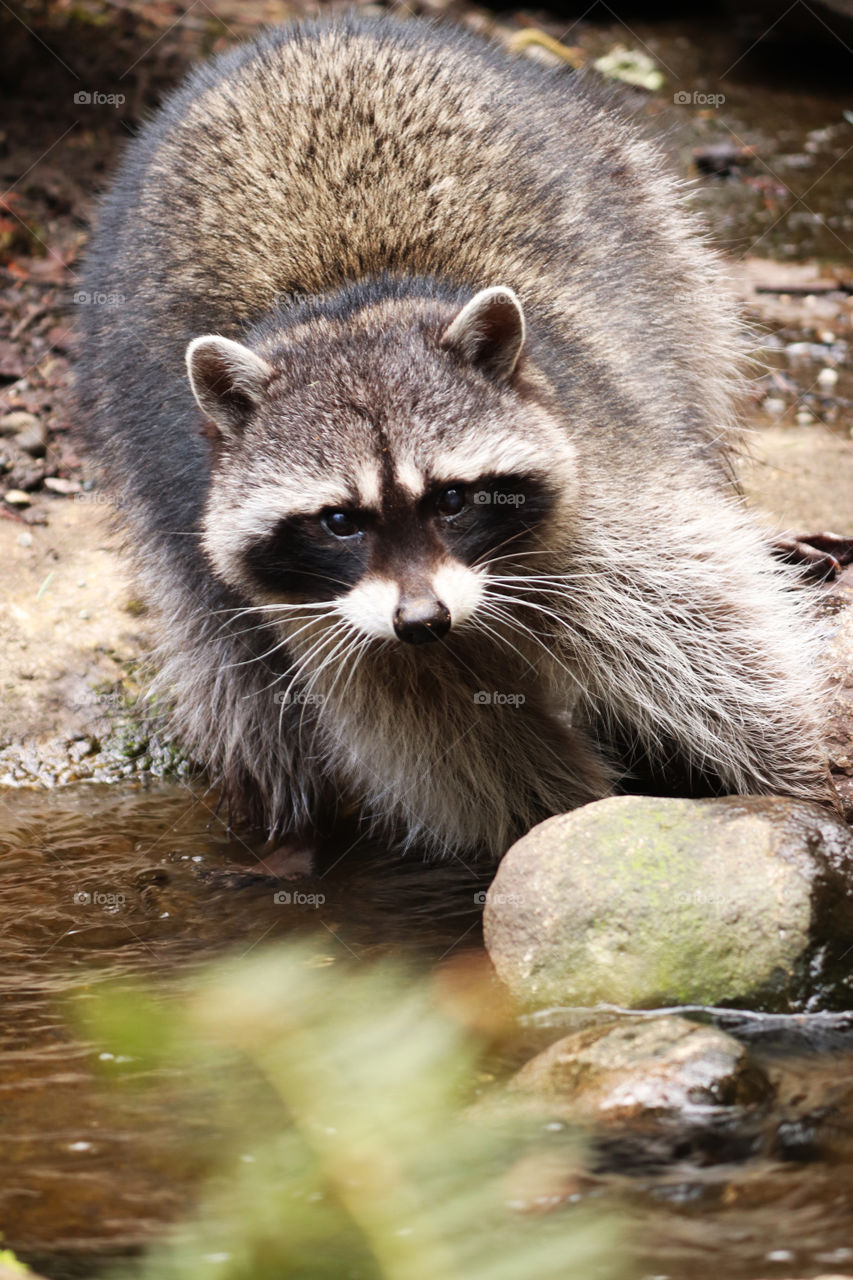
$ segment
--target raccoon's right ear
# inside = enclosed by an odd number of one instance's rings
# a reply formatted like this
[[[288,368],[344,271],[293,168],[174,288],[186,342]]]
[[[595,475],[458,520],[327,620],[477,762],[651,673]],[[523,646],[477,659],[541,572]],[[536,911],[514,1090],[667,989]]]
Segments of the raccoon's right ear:
[[[261,402],[274,370],[264,359],[242,344],[217,335],[204,335],[190,342],[185,354],[190,384],[197,402],[208,419],[212,420],[226,438],[237,439],[253,409]]]

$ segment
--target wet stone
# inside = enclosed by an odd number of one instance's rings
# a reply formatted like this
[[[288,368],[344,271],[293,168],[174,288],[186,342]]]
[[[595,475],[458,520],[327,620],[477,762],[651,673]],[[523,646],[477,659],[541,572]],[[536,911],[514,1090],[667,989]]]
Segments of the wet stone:
[[[632,1018],[595,1026],[560,1039],[524,1066],[510,1083],[510,1091],[533,1095],[547,1102],[551,1111],[570,1122],[603,1122],[615,1125],[663,1119],[708,1123],[710,1110],[748,1107],[767,1100],[774,1092],[766,1075],[751,1059],[747,1049],[733,1037],[713,1027],[672,1015],[646,1019]]]
[[[616,796],[551,819],[534,828],[507,853],[488,892],[484,914],[485,941],[498,976],[522,1004],[584,1006],[603,1004],[641,1008],[675,1004],[738,1005],[788,1012],[817,1008],[849,1008],[853,992],[849,951],[853,928],[853,836],[841,820],[818,805],[782,798],[742,797],[699,801]]]

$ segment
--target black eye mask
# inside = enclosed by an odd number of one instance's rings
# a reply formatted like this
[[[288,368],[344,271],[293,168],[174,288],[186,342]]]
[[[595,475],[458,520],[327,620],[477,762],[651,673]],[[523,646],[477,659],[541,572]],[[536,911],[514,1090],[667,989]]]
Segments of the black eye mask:
[[[283,518],[268,537],[253,544],[246,553],[246,565],[263,590],[319,601],[330,600],[347,593],[369,569],[401,580],[415,567],[434,564],[446,553],[467,565],[487,561],[489,556],[522,551],[535,540],[536,531],[552,510],[553,496],[541,480],[529,477],[485,477],[471,484],[443,485],[413,505],[410,498],[396,495],[379,514],[337,510]],[[451,488],[455,496],[451,504],[445,497]]]
[[[488,560],[490,555],[507,554],[527,548],[535,541],[536,531],[548,517],[553,507],[553,496],[541,481],[528,476],[501,476],[484,478],[464,486],[466,502],[459,514],[440,522],[440,534],[451,555],[469,565]]]
[[[295,516],[281,520],[269,537],[252,545],[246,554],[246,562],[255,580],[265,589],[276,593],[301,596],[311,600],[324,601],[343,595],[359,581],[367,568],[369,553],[366,533],[344,538],[333,536],[317,516]]]

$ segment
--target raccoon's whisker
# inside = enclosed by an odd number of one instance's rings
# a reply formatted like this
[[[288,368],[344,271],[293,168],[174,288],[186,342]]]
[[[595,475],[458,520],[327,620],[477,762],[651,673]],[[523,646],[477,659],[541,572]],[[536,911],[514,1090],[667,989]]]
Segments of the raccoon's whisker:
[[[306,619],[300,618],[294,620],[303,622],[296,632],[288,634],[285,638],[263,653],[237,662],[226,664],[226,667],[237,667],[245,665],[249,665],[253,662],[264,660],[284,648],[319,620],[315,617]],[[237,636],[241,635],[252,634],[264,628],[260,626],[255,628],[247,628],[233,634]]]
[[[522,597],[506,596],[492,592],[488,598],[492,601],[500,601],[518,608],[522,607],[532,609],[551,619],[565,632],[573,634],[572,629],[568,621],[558,613],[537,601]]]
[[[341,699],[345,699],[347,690],[356,670],[370,645],[374,642],[374,638],[369,636],[361,636],[356,633],[348,637],[349,642],[345,647],[338,659],[338,669],[334,677],[332,684],[325,695],[326,701],[331,699],[342,672],[349,666],[349,674],[340,695]],[[313,752],[320,720],[318,715],[309,750]],[[329,655],[317,675],[336,657],[334,653]],[[300,718],[300,736],[301,734],[302,722]]]
[[[574,584],[597,574],[578,573],[574,574],[524,574],[520,573],[507,575],[489,575],[486,581],[496,583],[503,586],[531,587],[535,588],[539,586],[566,590],[570,590]]]
[[[554,661],[559,665],[564,666],[559,658],[545,642],[540,635],[522,622],[496,607],[492,606],[481,610],[494,620],[502,624],[511,631],[515,632],[519,636],[528,636]],[[497,635],[503,645],[511,643],[503,635]]]
[[[571,589],[544,586],[540,583],[530,585],[523,583],[514,588],[520,592],[519,596],[512,593],[508,596],[493,592],[488,593],[494,598],[502,598],[519,605],[526,604],[536,607],[546,608],[550,607],[550,601],[544,602],[532,598],[531,594],[541,593],[544,597],[553,597],[564,598],[573,594]],[[496,583],[501,592],[513,592],[514,584],[507,582]],[[554,617],[559,616],[555,612]],[[565,622],[565,618],[560,620]]]
[[[324,632],[317,640],[313,641],[307,653],[300,655],[298,653],[294,655],[294,674],[282,696],[283,702],[287,700],[294,683],[300,678],[305,666],[327,643],[335,638],[338,632],[337,627],[333,627],[328,631]],[[290,675],[290,668],[287,672],[281,673],[269,684],[247,696],[256,696],[265,692],[274,687]]]
[[[578,677],[562,660],[552,647],[548,646],[541,637],[522,621],[502,610],[503,616],[502,620],[508,625],[517,629],[520,634],[527,634],[546,652],[550,659],[554,662],[569,676],[573,683],[580,685]],[[498,608],[491,597],[486,599],[481,605],[494,610]],[[510,603],[517,604],[522,602],[514,600]]]
[[[317,668],[312,673],[303,691],[306,696],[311,694],[319,679],[343,649],[347,649],[354,641],[351,626],[343,620],[334,631],[335,645],[328,652],[324,653]],[[341,674],[342,667],[340,659],[330,688],[325,696],[329,696]]]
[[[522,528],[499,543],[493,550],[497,551],[519,538],[528,535],[530,530],[526,528]],[[485,552],[473,562],[472,568],[476,567],[484,561],[490,554],[491,549]]]
[[[277,602],[272,604],[253,604],[246,606],[231,607],[209,611],[210,616],[216,616],[228,614],[236,614],[242,616],[249,613],[276,612],[307,608],[322,610],[332,610],[337,606],[337,600],[326,601]]]
[[[210,616],[225,613],[235,613],[234,617],[225,619],[214,634],[218,635],[233,623],[237,622],[242,617],[261,612],[288,612],[292,609],[309,610],[323,612],[326,602],[308,602],[309,603],[275,605],[271,606],[253,606],[237,610],[227,610],[213,611]],[[266,620],[246,629],[229,633],[236,636],[259,629],[268,624],[270,620]]]
[[[365,636],[354,656],[354,661],[349,674],[340,694],[341,700],[345,699],[348,689],[357,669],[369,648],[377,643],[375,637]],[[392,642],[388,639],[378,640],[377,651],[388,647]]]
[[[535,664],[509,639],[491,626],[480,616],[477,620],[478,628],[498,640],[502,647],[506,646],[513,650],[522,660],[526,665],[527,670],[522,674],[526,676],[528,672],[537,670]],[[485,610],[481,609],[481,614],[485,612],[495,620],[506,623],[507,619],[502,618],[497,612]]]
[[[553,548],[531,548],[529,549],[519,549],[502,556],[492,556],[489,552],[485,552],[475,563],[488,565],[510,559],[517,559],[525,557],[547,555],[555,556]],[[507,544],[503,543],[498,546],[506,545]]]
[[[308,643],[308,647],[301,653],[297,650],[294,656],[296,670],[295,679],[301,676],[309,664],[330,644],[335,642],[341,635],[346,625],[342,622],[336,622],[322,632],[320,636]]]
[[[280,700],[279,723],[279,736],[281,733],[283,716],[285,707],[288,703],[293,687],[303,675],[306,666],[316,654],[321,653],[327,643],[334,643],[339,634],[339,628],[336,626],[319,638],[301,658],[297,658],[292,676],[283,692],[278,695]],[[301,736],[302,723],[308,698],[316,678],[315,672],[303,691],[303,702],[298,729],[298,736]]]
[[[549,630],[537,631],[527,623],[514,617],[509,608],[504,607],[506,601],[506,597],[488,596],[481,603],[481,607],[489,608],[493,616],[499,616],[505,621],[516,627],[522,627],[538,638],[553,638],[553,632]],[[513,601],[513,603],[521,603]]]
[[[316,654],[321,653],[327,642],[332,643],[339,633],[338,625],[334,625],[314,641],[302,656],[295,655],[294,660],[293,673],[285,689],[279,696],[280,703],[279,720],[279,735],[281,735],[282,721],[284,709],[288,702],[292,688],[302,676],[308,664]],[[313,678],[303,691],[306,700],[313,683]],[[303,701],[303,715],[307,701]],[[301,733],[302,714],[300,720],[300,731]],[[282,678],[286,678],[289,672]]]
[[[344,633],[335,646],[330,652],[324,654],[319,666],[310,679],[304,690],[305,700],[300,718],[298,729],[298,737],[301,742],[303,724],[307,700],[324,671],[337,659],[337,667],[331,686],[323,696],[324,700],[331,697],[344,669],[344,664],[351,653],[354,645],[359,644],[360,638],[357,634],[353,634],[350,624],[343,622]],[[313,744],[316,737],[316,726],[310,749],[313,751]]]

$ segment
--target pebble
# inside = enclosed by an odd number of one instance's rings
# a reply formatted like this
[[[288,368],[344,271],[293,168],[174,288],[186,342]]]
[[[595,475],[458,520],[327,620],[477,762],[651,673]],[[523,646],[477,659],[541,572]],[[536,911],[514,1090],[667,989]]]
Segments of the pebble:
[[[32,500],[30,495],[21,490],[12,489],[4,493],[4,499],[9,505],[21,507],[26,507],[31,505]]]
[[[32,414],[22,411],[14,411],[0,418],[0,435],[17,435],[21,432],[27,431],[39,426],[39,420]]]
[[[19,447],[33,457],[43,457],[46,451],[46,430],[43,423],[36,421],[34,424],[16,433],[15,440]]]
[[[817,381],[821,388],[827,390],[832,390],[838,382],[838,374],[836,370],[825,366],[818,375]]]
[[[61,495],[68,495],[75,494],[81,491],[81,487],[79,482],[58,477],[46,477],[44,481],[44,486],[51,491]]]

